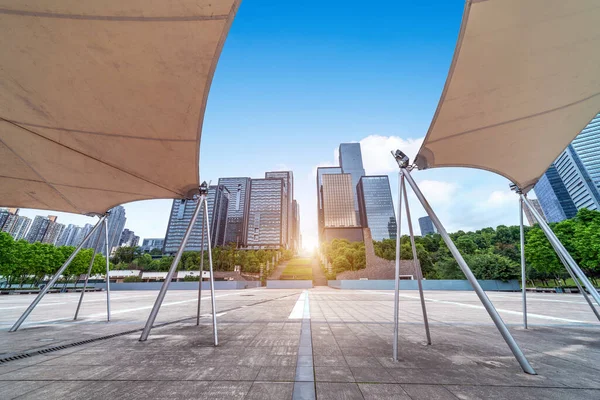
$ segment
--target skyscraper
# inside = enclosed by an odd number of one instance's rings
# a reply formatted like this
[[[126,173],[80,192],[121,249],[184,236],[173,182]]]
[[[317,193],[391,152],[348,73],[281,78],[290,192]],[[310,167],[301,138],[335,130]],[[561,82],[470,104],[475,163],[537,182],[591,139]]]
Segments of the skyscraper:
[[[46,243],[50,244],[55,245],[65,226],[64,224],[59,223],[53,220],[49,225],[43,238],[41,243]]]
[[[292,229],[293,233],[292,238],[292,243],[290,246],[291,250],[298,251],[301,245],[300,242],[300,207],[297,201],[293,199],[293,204],[292,208],[293,212],[292,224]]]
[[[287,206],[285,210],[285,217],[287,229],[284,233],[285,241],[289,246],[292,241],[292,227],[293,209],[292,211],[293,203],[294,190],[293,171],[274,171],[265,173],[265,178],[280,178],[284,180],[284,184],[286,187],[285,191],[287,194]]]
[[[323,196],[322,186],[323,184],[323,176],[327,174],[341,174],[342,172],[341,167],[318,167],[317,170],[316,185],[317,183],[317,202],[318,224],[318,230],[319,242],[321,242],[325,239],[323,237],[324,221]]]
[[[554,164],[567,190],[577,209],[585,208],[593,210],[600,210],[600,195],[598,189],[585,168],[573,146],[569,145],[557,159]]]
[[[124,229],[121,235],[118,246],[120,247],[124,246],[129,247],[134,247],[138,245],[139,240],[139,236],[136,236],[134,232],[128,229]]]
[[[26,240],[31,243],[38,242],[42,242],[47,231],[49,227],[54,224],[57,218],[56,216],[47,216],[49,217],[36,216],[31,226],[27,235]]]
[[[126,214],[123,206],[117,206],[109,210],[109,214],[107,218],[108,228],[108,241],[109,253],[112,253],[113,249],[117,247],[126,222]],[[97,248],[100,253],[106,256],[106,238],[103,226],[97,230],[85,246],[88,248],[92,248],[96,243],[98,235],[100,235],[100,237]]]
[[[572,146],[578,156],[578,158],[588,174],[591,181],[598,191],[600,191],[600,114],[597,114],[592,120],[580,133],[572,142]]]
[[[230,193],[229,205],[227,215],[227,227],[226,231],[225,244],[234,243],[238,247],[245,247],[248,212],[250,191],[250,178],[246,177],[233,177],[231,178],[220,178],[218,184],[226,187]]]
[[[247,237],[246,243],[249,249],[277,249],[287,247],[286,239],[287,225],[287,189],[283,179],[279,178],[271,178],[267,179],[252,179],[250,187],[250,198]]]
[[[535,186],[534,190],[545,216],[549,222],[557,222],[574,217],[577,213],[577,209],[557,171],[553,163]]]
[[[323,196],[324,222],[324,227],[357,227],[356,213],[354,211],[354,197],[352,187],[352,175],[344,173],[342,174],[329,174],[323,175],[323,184],[322,188]]]
[[[339,147],[339,162],[343,173],[352,175],[352,189],[354,197],[354,206],[357,224],[360,226],[361,224],[358,201],[357,186],[359,181],[362,176],[366,175],[363,165],[360,143],[342,143]]]
[[[8,233],[16,240],[24,239],[27,232],[31,224],[31,219],[27,217],[18,215],[18,209],[9,209],[0,211],[0,228],[2,232]]]
[[[432,221],[429,216],[425,216],[418,219],[421,233],[422,237],[423,236],[430,234],[436,233],[436,231]]]
[[[223,185],[213,185],[208,188],[207,199],[208,216],[210,228],[211,242],[211,247],[219,246],[223,245],[225,236],[227,220],[227,209],[229,205],[230,195],[229,190]],[[197,204],[196,200],[184,200],[174,200],[171,211],[170,218],[164,242],[163,252],[166,254],[173,254],[178,250],[192,217]],[[204,227],[204,210],[201,210],[193,227],[184,251],[201,251],[202,230],[205,229],[204,249],[208,249],[208,233]]]
[[[361,177],[357,186],[360,215],[363,227],[368,227],[371,232],[372,240],[379,241],[386,239],[396,239],[397,226],[388,175],[380,175],[378,176],[365,176]]]

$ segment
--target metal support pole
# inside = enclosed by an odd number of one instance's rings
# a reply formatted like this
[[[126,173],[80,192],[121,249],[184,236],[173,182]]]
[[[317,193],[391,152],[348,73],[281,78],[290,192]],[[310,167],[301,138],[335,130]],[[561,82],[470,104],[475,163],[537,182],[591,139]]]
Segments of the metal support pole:
[[[211,243],[210,230],[210,226],[208,218],[208,207],[206,202],[204,210],[204,216],[205,224],[207,231],[207,248],[209,256],[210,280],[211,301],[212,305],[213,330],[214,340],[214,345],[218,346],[217,320],[216,315],[216,306],[214,288],[214,276],[212,254]],[[206,197],[204,201],[206,201]]]
[[[525,329],[528,329],[527,314],[526,289],[526,273],[525,250],[524,223],[523,218],[523,200],[519,198],[519,206],[520,228],[520,246],[521,268],[522,292],[523,323]]]
[[[548,225],[531,204],[527,198],[527,197],[521,194],[521,198],[532,214],[538,223],[548,239],[555,249],[557,253],[561,253],[562,257],[564,258],[580,281],[588,290],[598,305],[600,305],[600,295],[594,286],[589,280],[557,237]]]
[[[417,197],[422,204],[430,218],[463,272],[469,281],[483,305],[523,370],[525,372],[529,374],[536,374],[535,370],[531,366],[507,328],[504,322],[491,302],[479,284],[469,267],[456,247],[435,213],[427,201],[408,171],[404,166],[399,169],[405,177]]]
[[[107,321],[110,321],[110,279],[109,274],[110,264],[109,260],[110,252],[110,248],[108,238],[108,222],[106,218],[104,221],[106,246],[106,291],[107,313]]]
[[[87,286],[90,274],[91,274],[92,269],[101,235],[100,231],[96,240],[95,244],[93,248],[93,252],[87,273],[84,283],[83,289],[79,300],[73,320],[77,320],[78,315],[83,299]]]
[[[573,280],[586,301],[596,316],[599,321],[600,319],[600,314],[589,297],[587,293],[579,281],[579,280],[560,250],[556,245],[556,243],[550,240],[551,245],[567,271]],[[524,203],[522,199],[520,199],[522,206]],[[525,197],[527,195],[522,195]]]
[[[9,332],[14,332],[18,330],[20,326],[25,320],[41,300],[48,291],[55,283],[64,271],[69,265],[81,249],[87,240],[96,232],[98,228],[106,218],[106,215],[102,216],[94,227],[83,240],[80,244],[59,269],[48,283],[40,292],[37,296],[25,311],[10,329]]]
[[[199,282],[198,297],[197,312],[196,325],[199,326],[201,310],[201,299],[202,285],[203,277],[202,279],[203,272],[204,250],[204,244],[205,234],[204,225],[202,227],[201,246],[201,250],[200,273]]]
[[[398,200],[396,242],[396,253],[395,274],[394,297],[394,308],[393,349],[393,360],[398,362],[399,318],[399,283],[400,267],[401,245],[401,225],[402,199],[403,175],[399,171],[398,190]]]
[[[422,272],[420,264],[418,260],[416,247],[413,229],[410,212],[408,199],[404,179],[401,179],[402,189],[404,196],[405,207],[408,226],[412,250],[414,268],[417,278],[418,287],[424,322],[428,346],[432,344],[424,296],[422,284]]]
[[[555,247],[555,251],[556,251],[559,258],[565,267],[567,271],[575,283],[578,289],[596,316],[600,322],[600,315],[598,311],[591,300],[572,270],[569,265],[560,252],[559,253]]]
[[[139,340],[142,341],[146,341],[152,328],[160,308],[177,267],[196,221],[201,207],[205,199],[205,195],[201,195],[198,202],[182,241],[163,284],[144,328]]]

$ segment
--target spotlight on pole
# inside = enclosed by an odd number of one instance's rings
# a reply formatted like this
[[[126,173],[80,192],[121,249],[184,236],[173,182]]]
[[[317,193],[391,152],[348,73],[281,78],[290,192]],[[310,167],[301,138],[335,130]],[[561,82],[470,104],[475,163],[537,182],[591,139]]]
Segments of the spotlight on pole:
[[[409,157],[399,150],[394,151],[396,152],[391,152],[393,156],[398,164],[400,168],[407,168],[409,164]]]

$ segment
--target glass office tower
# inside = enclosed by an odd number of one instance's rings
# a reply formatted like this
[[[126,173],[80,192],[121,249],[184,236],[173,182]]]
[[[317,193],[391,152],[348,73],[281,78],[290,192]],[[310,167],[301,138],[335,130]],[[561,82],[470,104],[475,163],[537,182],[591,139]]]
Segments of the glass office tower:
[[[357,227],[356,215],[354,208],[354,200],[352,186],[352,175],[343,173],[345,174],[329,174],[323,175],[323,183],[322,188],[324,216],[324,228],[335,227]]]
[[[557,171],[553,163],[535,186],[534,190],[539,202],[548,222],[557,222],[574,217],[577,213],[577,209]]]
[[[577,209],[585,208],[593,210],[600,210],[600,194],[597,188],[580,159],[573,146],[569,145],[565,151],[558,157],[554,164],[558,173]]]
[[[372,240],[379,241],[386,239],[396,239],[397,226],[389,181],[388,176],[382,175],[380,176],[365,176],[361,177],[357,186],[358,199],[359,203],[360,218],[363,227],[368,227],[371,232]]]
[[[598,114],[582,131],[572,142],[572,146],[578,156],[578,158],[588,174],[591,181],[598,191],[600,191],[600,114]]]
[[[211,247],[219,246],[223,245],[226,230],[227,216],[227,211],[229,204],[230,194],[228,189],[223,185],[213,185],[209,187],[207,198],[208,216],[211,235]],[[178,250],[192,217],[197,204],[196,200],[174,200],[165,238],[163,252],[166,254],[173,254]],[[202,231],[204,228],[204,211],[201,210],[195,223],[185,248],[184,251],[201,251]],[[207,238],[207,233],[205,229],[204,249],[208,249]]]
[[[360,226],[361,224],[357,191],[357,186],[359,181],[362,176],[366,175],[363,165],[360,143],[342,143],[339,147],[339,159],[340,167],[344,174],[350,174],[352,179],[352,189],[354,197],[354,206],[357,224]]]
[[[317,201],[318,223],[318,227],[319,243],[325,239],[322,236],[324,225],[323,193],[322,189],[323,183],[323,176],[329,174],[341,174],[342,172],[341,167],[317,167],[317,177],[316,181],[317,185]]]
[[[248,249],[278,249],[286,246],[285,238],[287,229],[287,188],[282,178],[270,178],[268,179],[252,179],[250,187],[250,198],[247,235],[246,243]]]
[[[429,216],[425,216],[418,219],[421,233],[422,237],[423,236],[430,234],[436,233],[436,231],[431,219]]]
[[[250,187],[251,178],[247,177],[232,177],[230,178],[220,178],[218,184],[226,187],[230,193],[229,205],[227,215],[227,227],[225,240],[225,244],[233,243],[238,247],[245,247],[246,243],[248,210],[249,205]]]

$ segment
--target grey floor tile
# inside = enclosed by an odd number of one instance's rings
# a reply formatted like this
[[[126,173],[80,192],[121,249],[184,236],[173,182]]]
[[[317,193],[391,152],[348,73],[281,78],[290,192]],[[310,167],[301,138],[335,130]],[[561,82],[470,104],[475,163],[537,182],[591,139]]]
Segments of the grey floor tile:
[[[295,380],[296,372],[296,367],[262,367],[256,379],[260,381],[283,381],[292,382]]]
[[[359,388],[356,383],[335,383],[317,382],[316,387],[317,398],[320,400],[363,400],[364,398]]]
[[[396,383],[395,378],[390,375],[385,368],[380,367],[378,368],[369,368],[361,367],[359,368],[350,368],[356,382],[375,383]]]
[[[414,400],[456,400],[456,396],[455,396],[447,389],[441,385],[435,385],[403,384],[402,387],[409,396]]]
[[[356,382],[352,373],[349,367],[315,367],[315,377],[316,381],[321,382]]]
[[[288,400],[292,399],[292,395],[294,384],[291,382],[260,382],[256,381],[252,386],[250,390],[244,399],[247,400]]]
[[[411,399],[399,384],[358,384],[359,387],[363,395],[365,400],[411,400]],[[430,400],[438,400],[435,398],[430,398]]]

